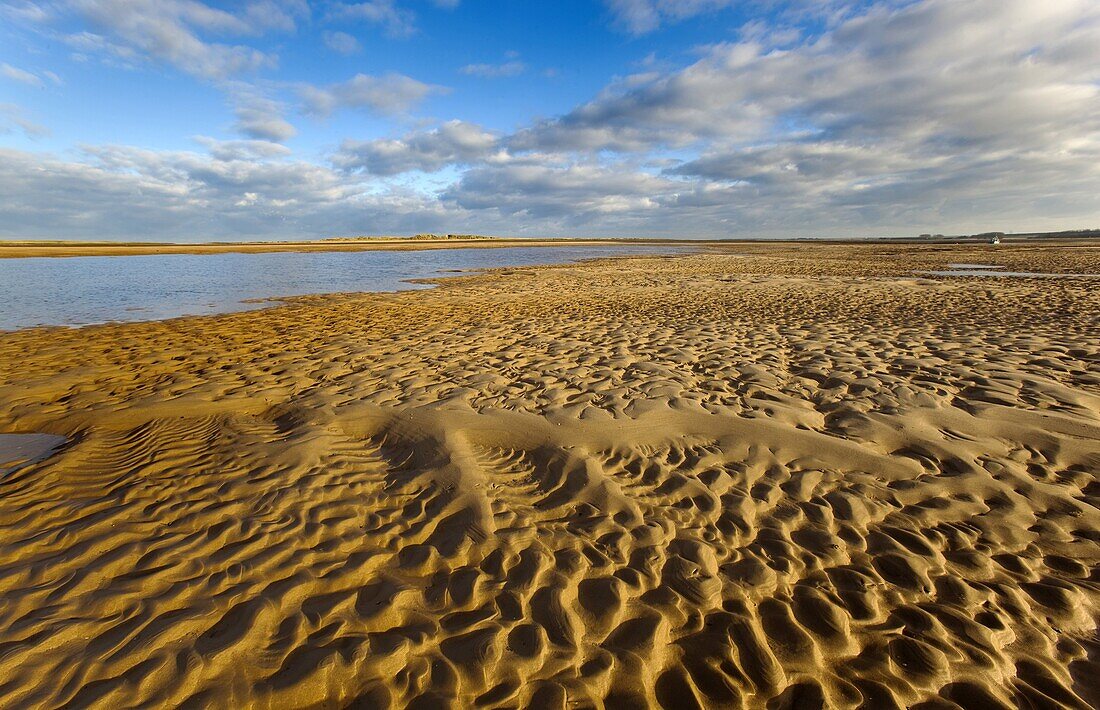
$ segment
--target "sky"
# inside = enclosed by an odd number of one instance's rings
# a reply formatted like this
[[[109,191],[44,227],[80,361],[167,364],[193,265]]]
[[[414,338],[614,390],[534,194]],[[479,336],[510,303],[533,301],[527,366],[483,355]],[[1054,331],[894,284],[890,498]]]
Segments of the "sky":
[[[847,237],[1100,228],[1100,1],[1088,0],[334,0],[0,0],[0,238],[182,241],[280,239],[434,232],[506,235],[708,238]]]

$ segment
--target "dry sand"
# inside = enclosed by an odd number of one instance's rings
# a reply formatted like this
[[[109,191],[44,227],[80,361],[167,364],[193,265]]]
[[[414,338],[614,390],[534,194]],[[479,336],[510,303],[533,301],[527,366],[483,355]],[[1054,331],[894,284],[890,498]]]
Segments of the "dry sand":
[[[1100,481],[1100,288],[1086,279],[920,279],[909,273],[955,262],[998,263],[1019,271],[1100,272],[1100,250],[1060,246],[962,247],[757,245],[729,255],[641,258],[501,271],[449,280],[435,291],[305,298],[268,310],[164,322],[0,333],[0,431],[61,433],[70,443],[0,480],[0,702],[3,707],[706,707],[1086,707],[1100,705]]]

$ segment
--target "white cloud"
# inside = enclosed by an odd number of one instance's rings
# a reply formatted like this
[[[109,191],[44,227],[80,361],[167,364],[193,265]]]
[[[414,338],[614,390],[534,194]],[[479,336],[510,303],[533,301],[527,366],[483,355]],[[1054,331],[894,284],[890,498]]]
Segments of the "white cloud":
[[[323,87],[305,85],[299,86],[299,93],[310,113],[324,117],[341,108],[365,108],[381,114],[398,114],[408,110],[433,94],[446,93],[446,88],[421,82],[404,75],[392,73],[380,76],[358,74],[348,81]]]
[[[29,138],[37,138],[49,135],[50,130],[27,119],[19,106],[9,103],[0,103],[0,135],[12,132],[17,129]]]
[[[39,70],[37,73],[4,63],[0,63],[0,75],[8,79],[31,86],[40,87],[44,87],[47,81],[56,86],[60,86],[64,84],[63,80],[54,72],[47,70]]]
[[[476,125],[452,120],[432,130],[411,133],[399,139],[382,139],[367,141],[346,140],[333,158],[334,164],[343,169],[378,175],[392,175],[415,170],[427,172],[437,171],[449,165],[474,163],[488,159],[497,151],[497,136]]]
[[[626,216],[632,220],[644,220],[660,206],[659,196],[674,192],[678,183],[668,179],[632,170],[625,166],[607,167],[588,165],[553,166],[526,164],[507,164],[496,166],[477,167],[466,172],[457,184],[443,193],[443,198],[469,210],[490,210],[504,215],[556,220],[565,218],[572,223],[588,223],[607,216]]]
[[[105,52],[111,57],[130,61],[149,60],[167,63],[187,73],[207,79],[220,79],[274,65],[277,57],[248,46],[210,41],[205,35],[254,36],[269,30],[290,31],[296,27],[296,20],[307,15],[310,10],[304,0],[262,0],[234,6],[235,13],[194,0],[69,0],[61,5],[90,23],[97,32],[82,31],[69,35],[66,41],[87,51]]]
[[[349,55],[359,52],[362,48],[358,40],[353,36],[347,33],[339,31],[326,31],[323,35],[323,41],[328,48],[340,54]]]
[[[773,21],[801,19],[811,16],[829,26],[834,25],[873,4],[873,0],[787,0],[780,4],[773,0],[604,0],[614,25],[631,34],[640,35],[654,31],[663,25],[677,23],[693,17],[731,8],[769,11],[773,16]],[[879,0],[879,6],[905,4],[914,0]]]
[[[36,74],[10,65],[6,63],[0,63],[0,75],[11,80],[33,86],[43,86],[43,79]]]
[[[606,0],[606,4],[616,23],[632,34],[643,34],[656,30],[664,21],[677,21],[695,15],[724,8],[734,4],[734,0]]]
[[[287,147],[279,143],[265,140],[220,140],[206,136],[196,136],[195,141],[207,149],[212,158],[223,161],[252,160],[287,157],[293,152]]]
[[[416,30],[414,12],[398,6],[395,0],[368,0],[360,3],[334,3],[330,9],[329,14],[330,19],[342,21],[364,21],[369,23],[381,25],[389,35],[397,37],[406,37],[412,35]]]
[[[488,78],[514,77],[524,73],[527,68],[526,64],[520,61],[514,60],[499,64],[469,64],[460,68],[459,72],[463,74]]]
[[[581,162],[605,150],[653,162],[666,149],[702,155],[665,171],[679,182],[655,197],[659,207],[648,223],[659,230],[668,214],[693,214],[693,229],[712,232],[722,226],[741,235],[757,228],[776,234],[812,224],[825,231],[904,229],[906,224],[953,222],[963,228],[1011,219],[1089,220],[1100,208],[1100,5],[1084,0],[1054,0],[1039,5],[1025,0],[927,1],[896,8],[884,4],[862,14],[844,15],[832,30],[780,50],[752,40],[710,48],[701,60],[681,70],[645,73],[614,83],[593,100],[556,119],[544,121],[503,139],[512,152],[545,151],[559,156],[572,151]],[[518,205],[511,166],[471,170],[451,195],[465,206],[490,205],[495,193]],[[547,172],[523,196],[546,211],[546,201],[532,196],[541,190],[558,195],[567,172]]]
[[[405,38],[417,34],[416,13],[404,6],[404,0],[366,0],[359,2],[328,2],[327,19],[333,22],[364,22],[380,26],[390,37]],[[461,0],[431,0],[432,4],[439,8],[451,10],[459,6]]]
[[[134,233],[147,218],[161,235],[200,226],[202,236],[265,234],[376,231],[407,225],[415,232],[442,228],[453,231],[754,236],[913,233],[917,224],[951,225],[953,231],[1094,225],[1100,210],[1100,5],[1093,0],[898,0],[814,3],[805,0],[792,11],[819,13],[812,32],[791,33],[772,22],[743,27],[736,41],[700,49],[692,64],[675,69],[655,60],[562,115],[502,134],[462,120],[413,124],[405,114],[432,95],[448,90],[400,74],[368,75],[325,86],[222,79],[245,140],[198,139],[204,153],[142,151],[99,147],[77,162],[23,153],[6,153],[0,165],[0,203],[0,231],[34,224],[30,204],[51,202],[39,231],[78,236],[111,228],[105,204],[133,211],[124,228]],[[323,117],[342,109],[365,109],[411,126],[391,138],[343,142],[325,164],[295,160],[281,144],[296,132],[285,118],[292,95],[307,113]],[[185,3],[173,16],[198,38],[244,32],[236,23],[248,12],[203,11]],[[142,62],[150,52],[117,32],[100,29],[78,41],[124,62]],[[652,0],[636,6],[657,8],[659,23],[714,9],[719,3]],[[41,131],[8,105],[0,120],[8,131]],[[402,184],[430,185],[439,195],[397,187]],[[379,25],[387,27],[386,3],[375,3]]]
[[[296,30],[300,20],[309,18],[311,12],[309,0],[250,0],[240,12],[241,18],[249,25],[254,33],[258,33],[268,30],[273,30],[283,32],[292,32]]]
[[[234,106],[234,112],[237,119],[233,129],[253,139],[279,142],[288,140],[297,134],[297,129],[284,118],[286,108],[284,104],[268,96],[256,86],[244,82],[237,81],[225,83],[223,88],[227,91]]]
[[[661,146],[700,146],[709,152],[764,142],[838,140],[869,146],[880,140],[906,140],[938,154],[960,144],[1010,148],[1035,142],[1049,145],[1096,131],[1100,113],[1100,6],[1086,0],[1056,0],[1038,5],[1027,0],[983,0],[964,3],[930,0],[893,12],[875,11],[850,20],[818,39],[787,50],[769,50],[753,42],[716,46],[701,60],[678,72],[643,75],[612,86],[592,101],[561,117],[520,132],[512,141],[515,148],[642,151]]]
[[[44,3],[31,2],[30,0],[16,0],[0,4],[0,15],[16,22],[41,23],[48,21],[52,14],[44,7]]]
[[[322,166],[291,160],[224,159],[192,152],[158,152],[125,147],[88,148],[86,160],[76,161],[0,148],[0,223],[0,236],[40,238],[64,236],[76,238],[157,239],[320,237],[338,234],[399,233],[456,228],[473,229],[468,215],[415,192],[354,180]]]
[[[80,31],[65,36],[61,39],[68,45],[78,51],[72,55],[75,60],[84,62],[94,55],[99,57],[104,63],[120,65],[127,68],[136,68],[138,64],[143,58],[135,49],[112,41],[102,35],[87,31]]]

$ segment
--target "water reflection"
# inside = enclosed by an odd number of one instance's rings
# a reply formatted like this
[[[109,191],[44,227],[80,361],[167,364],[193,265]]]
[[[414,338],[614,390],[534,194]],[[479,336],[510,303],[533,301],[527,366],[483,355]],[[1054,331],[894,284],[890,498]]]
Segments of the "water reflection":
[[[112,321],[156,320],[180,316],[255,309],[271,304],[254,301],[296,295],[413,289],[428,286],[407,283],[406,279],[428,278],[450,272],[480,268],[550,264],[582,259],[633,254],[675,253],[676,247],[615,246],[611,247],[520,247],[410,251],[387,251],[131,256],[0,259],[0,331],[43,325],[83,325]]]

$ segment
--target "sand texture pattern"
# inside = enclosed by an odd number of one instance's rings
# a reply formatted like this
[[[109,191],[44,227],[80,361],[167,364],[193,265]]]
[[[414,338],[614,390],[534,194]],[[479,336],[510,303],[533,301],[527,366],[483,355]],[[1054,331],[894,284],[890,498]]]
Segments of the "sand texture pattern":
[[[65,435],[61,449],[0,479],[0,707],[245,707],[1086,708],[1100,705],[1100,287],[1086,279],[921,278],[912,273],[953,262],[996,263],[1021,271],[1100,273],[1100,249],[1059,245],[975,247],[738,245],[737,252],[503,270],[448,280],[432,291],[302,298],[269,310],[161,322],[0,333],[0,431]]]

